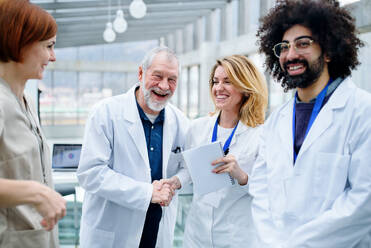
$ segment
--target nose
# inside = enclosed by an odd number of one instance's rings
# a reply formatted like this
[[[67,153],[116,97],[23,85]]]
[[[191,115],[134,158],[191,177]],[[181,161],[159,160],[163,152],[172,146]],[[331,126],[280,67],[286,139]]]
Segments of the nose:
[[[287,60],[291,60],[297,58],[298,56],[298,54],[293,45],[292,44],[289,48],[288,53],[287,51],[286,58]]]
[[[165,77],[159,82],[158,86],[161,90],[165,91],[169,89],[170,87],[168,81],[169,80]]]
[[[223,82],[218,82],[220,83],[214,84],[214,86],[216,91],[220,91],[224,89],[224,85]]]
[[[55,49],[51,50],[49,57],[49,61],[53,62],[56,61],[56,58],[54,50]]]

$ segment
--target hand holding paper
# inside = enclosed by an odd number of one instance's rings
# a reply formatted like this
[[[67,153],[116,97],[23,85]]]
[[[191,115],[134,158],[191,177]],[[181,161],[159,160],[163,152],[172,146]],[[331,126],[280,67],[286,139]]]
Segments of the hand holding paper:
[[[230,177],[227,173],[218,174],[212,173],[213,168],[212,162],[223,157],[224,155],[220,142],[216,142],[190,149],[183,152],[183,156],[187,166],[193,182],[194,188],[194,193],[200,195],[216,191],[222,188],[231,186],[232,184]]]
[[[236,159],[233,155],[230,154],[226,156],[218,159],[212,162],[213,167],[214,166],[223,163],[225,164],[219,166],[214,169],[213,168],[213,172],[217,174],[224,173],[229,173],[229,175],[236,179],[240,185],[246,185],[248,181],[248,176],[240,167]]]

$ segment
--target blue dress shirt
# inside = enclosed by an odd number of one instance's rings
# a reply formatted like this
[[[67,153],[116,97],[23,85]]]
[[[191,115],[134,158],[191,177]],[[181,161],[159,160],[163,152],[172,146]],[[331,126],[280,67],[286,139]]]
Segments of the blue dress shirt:
[[[162,179],[162,160],[163,162],[162,153],[163,133],[163,129],[164,117],[165,109],[161,110],[154,123],[151,122],[146,115],[140,105],[136,101],[141,121],[144,129],[147,147],[148,156],[151,170],[152,181]]]

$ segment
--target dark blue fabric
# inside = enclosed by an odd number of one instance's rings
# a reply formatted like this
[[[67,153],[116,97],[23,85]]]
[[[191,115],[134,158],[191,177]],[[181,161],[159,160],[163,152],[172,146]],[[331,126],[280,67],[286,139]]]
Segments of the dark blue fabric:
[[[163,129],[165,109],[161,110],[154,123],[152,124],[136,100],[137,107],[145,134],[147,149],[151,171],[151,175],[152,181],[162,179],[162,153],[163,133]],[[160,205],[156,204],[150,203],[146,213],[146,217],[143,229],[140,243],[139,248],[155,248],[159,226],[160,221],[162,216],[162,209]]]
[[[143,110],[137,102],[137,106],[144,130],[146,139],[147,149],[150,164],[152,181],[162,179],[162,154],[163,132],[163,128],[165,109],[161,110],[154,123],[152,124],[151,122],[145,114]]]
[[[162,215],[162,209],[160,205],[158,204],[150,203],[150,205],[147,211],[146,216],[145,223],[143,229],[141,238],[139,248],[155,248],[155,247],[157,240],[159,225]]]
[[[304,141],[307,128],[315,102],[315,99],[312,99],[311,102],[307,103],[297,101],[295,104],[296,104],[296,108],[295,117],[296,120],[295,125],[295,144],[294,149],[297,155]],[[340,84],[342,80],[343,79],[337,79],[330,85],[327,93],[321,108],[322,109],[325,104],[326,104],[333,93]]]

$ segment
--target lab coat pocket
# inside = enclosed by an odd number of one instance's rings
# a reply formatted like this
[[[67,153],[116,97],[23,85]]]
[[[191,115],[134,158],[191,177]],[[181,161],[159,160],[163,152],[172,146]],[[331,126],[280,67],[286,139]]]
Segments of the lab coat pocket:
[[[113,247],[114,237],[115,233],[91,227],[89,224],[82,222],[83,227],[81,229],[80,237],[81,243],[80,247],[83,248],[98,248],[102,247],[109,248]]]
[[[350,159],[350,156],[331,153],[320,153],[322,152],[316,154],[315,161],[314,187],[314,197],[320,198],[324,200],[329,201],[330,204],[343,192],[346,185],[348,172],[348,167]]]
[[[175,152],[171,152],[169,158],[167,169],[167,175],[165,175],[169,178],[175,175],[178,171],[183,158],[181,153],[180,152],[176,153]]]

